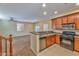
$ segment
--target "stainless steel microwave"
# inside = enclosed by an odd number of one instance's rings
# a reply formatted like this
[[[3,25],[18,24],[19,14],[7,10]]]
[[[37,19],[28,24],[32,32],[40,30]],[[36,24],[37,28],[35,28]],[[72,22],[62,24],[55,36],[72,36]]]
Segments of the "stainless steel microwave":
[[[62,28],[65,29],[70,30],[74,30],[75,28],[75,24],[73,23],[68,23],[66,24],[62,24]]]

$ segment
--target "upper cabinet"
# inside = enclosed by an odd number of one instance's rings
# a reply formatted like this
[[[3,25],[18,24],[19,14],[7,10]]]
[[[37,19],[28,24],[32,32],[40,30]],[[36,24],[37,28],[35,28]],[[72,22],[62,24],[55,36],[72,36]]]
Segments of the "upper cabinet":
[[[56,19],[56,28],[58,29],[62,29],[62,17],[60,17]]]
[[[75,25],[76,29],[79,29],[79,13],[77,13],[76,16]]]
[[[68,19],[68,17],[67,16],[63,16],[62,19],[62,24],[63,24],[67,23]]]
[[[55,29],[56,27],[56,19],[52,19],[52,28]]]
[[[72,15],[68,15],[68,23],[75,23],[76,15],[74,14],[70,14]]]
[[[78,13],[74,13],[69,15],[63,16],[56,18],[53,20],[52,19],[53,28],[56,29],[63,29],[63,25],[65,25],[66,23],[67,27],[66,25],[67,28],[71,27],[73,27],[73,29],[79,30],[79,11]],[[68,26],[69,26],[70,27],[68,27]]]

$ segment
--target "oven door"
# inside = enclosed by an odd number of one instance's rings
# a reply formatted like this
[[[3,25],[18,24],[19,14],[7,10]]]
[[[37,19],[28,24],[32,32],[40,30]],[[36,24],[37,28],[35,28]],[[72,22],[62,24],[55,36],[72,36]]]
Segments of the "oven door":
[[[74,48],[73,45],[74,47],[73,43],[74,45],[73,40],[64,38],[61,38],[60,42],[60,46],[61,46],[70,50],[74,50]]]

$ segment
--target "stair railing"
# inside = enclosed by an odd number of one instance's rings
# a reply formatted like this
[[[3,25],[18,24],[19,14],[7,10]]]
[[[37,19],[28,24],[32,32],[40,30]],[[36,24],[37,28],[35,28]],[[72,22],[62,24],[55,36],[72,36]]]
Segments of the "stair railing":
[[[3,56],[5,53],[5,56],[12,56],[13,54],[13,50],[12,39],[13,39],[11,34],[10,33],[9,37],[2,37],[4,36],[0,35],[0,56]],[[3,45],[5,46],[5,52],[3,52]],[[6,41],[3,43],[5,44],[3,44],[2,40]],[[9,44],[8,45],[8,43],[9,43]],[[9,47],[8,48],[8,46],[9,46]],[[9,52],[8,53],[8,51],[9,51]]]

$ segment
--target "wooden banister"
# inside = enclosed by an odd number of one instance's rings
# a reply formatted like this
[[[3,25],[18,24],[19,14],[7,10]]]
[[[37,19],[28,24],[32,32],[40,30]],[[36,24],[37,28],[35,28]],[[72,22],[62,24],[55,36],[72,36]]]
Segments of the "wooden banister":
[[[4,37],[0,35],[0,56],[2,56],[2,39],[6,40],[5,41],[5,56],[9,55],[8,54],[8,50],[7,52],[8,47],[7,46],[7,42],[9,42],[9,53],[11,57],[13,54],[12,41],[12,35],[10,34],[8,38],[6,37]]]
[[[0,57],[2,54],[2,36],[0,34]]]
[[[6,57],[8,52],[7,51],[7,39],[5,37],[5,55]]]
[[[9,37],[10,49],[9,47],[10,51],[10,56],[14,55],[13,54],[12,42],[12,35],[10,33]]]

